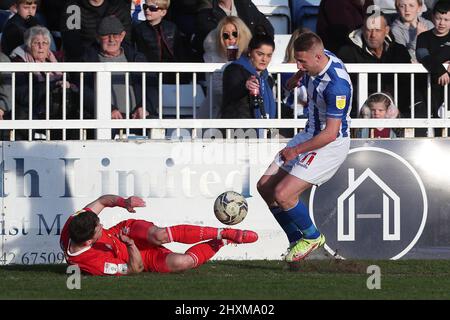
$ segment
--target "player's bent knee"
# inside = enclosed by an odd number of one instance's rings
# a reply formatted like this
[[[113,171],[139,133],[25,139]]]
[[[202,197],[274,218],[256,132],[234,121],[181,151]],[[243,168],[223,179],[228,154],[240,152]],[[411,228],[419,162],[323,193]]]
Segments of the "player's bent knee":
[[[185,271],[191,269],[195,267],[195,262],[193,258],[190,255],[186,254],[180,254],[175,253],[168,255],[166,261],[168,267],[171,272],[180,272]]]
[[[257,184],[257,189],[260,195],[263,196],[267,193],[266,188],[264,181],[261,180],[263,179],[260,179]]]
[[[275,200],[281,207],[289,201],[288,196],[284,188],[277,187],[275,188],[274,197]]]
[[[257,189],[262,198],[267,201],[270,198],[272,198],[273,191],[267,180],[260,179],[257,184]]]

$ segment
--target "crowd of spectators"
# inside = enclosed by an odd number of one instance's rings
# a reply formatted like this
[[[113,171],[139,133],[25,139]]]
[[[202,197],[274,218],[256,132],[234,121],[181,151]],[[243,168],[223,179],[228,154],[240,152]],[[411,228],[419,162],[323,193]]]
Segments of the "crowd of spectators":
[[[1,62],[160,62],[210,62],[225,63],[223,71],[207,75],[204,88],[207,97],[200,107],[198,118],[274,118],[278,116],[273,93],[274,79],[266,70],[275,49],[274,35],[275,30],[265,15],[261,13],[251,0],[5,0],[0,7],[1,48],[0,57]],[[450,0],[321,0],[317,22],[317,33],[323,40],[325,47],[347,63],[422,63],[431,74],[432,98],[432,116],[437,118],[444,99],[443,87],[450,82],[449,71],[441,64],[450,62],[449,40],[450,20]],[[31,114],[34,119],[61,118],[61,89],[64,85],[69,90],[68,117],[78,117],[77,104],[79,100],[79,79],[70,73],[64,82],[61,73],[55,72],[48,74],[36,72],[33,76],[33,110],[29,110],[29,82],[27,74],[17,75],[15,98],[16,106],[15,119],[27,119]],[[112,82],[112,98],[111,115],[112,119],[158,117],[158,77],[156,73],[146,73],[146,87],[142,88],[142,76],[130,74],[130,89],[125,88],[124,75],[114,75]],[[414,98],[415,113],[411,114],[410,74],[399,74],[396,104],[391,97],[387,112],[395,105],[399,117],[426,117],[426,75],[415,77]],[[371,104],[387,104],[387,97],[394,96],[394,75],[384,74],[380,93],[375,79],[369,79],[369,96],[381,101],[369,101],[363,106],[357,106],[357,99],[353,99],[352,117],[359,117],[363,108],[367,117]],[[297,88],[296,95],[284,85],[291,75],[282,75],[283,97],[282,117],[292,117],[297,109],[297,117],[305,117],[303,106],[307,103],[303,88]],[[93,118],[95,77],[87,75],[84,96],[84,119]],[[0,74],[0,119],[11,119],[11,95],[5,87],[4,75]],[[51,99],[50,115],[46,114],[46,77],[50,77]],[[295,63],[291,45],[287,45],[285,63]],[[163,83],[175,84],[174,73],[164,74]],[[298,29],[292,32],[290,44],[301,34],[310,30]],[[182,73],[181,83],[190,83],[191,76]],[[359,83],[355,76],[352,80],[356,89]],[[126,101],[130,101],[130,108],[125,108]],[[143,89],[147,98],[143,102]],[[255,107],[259,102],[260,110]]]

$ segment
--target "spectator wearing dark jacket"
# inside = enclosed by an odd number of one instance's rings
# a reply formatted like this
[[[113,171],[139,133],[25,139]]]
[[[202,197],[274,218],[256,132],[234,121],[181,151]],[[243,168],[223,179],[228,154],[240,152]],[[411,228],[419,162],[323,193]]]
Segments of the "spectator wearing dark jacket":
[[[127,1],[121,0],[68,0],[64,7],[61,22],[61,32],[64,51],[66,61],[80,61],[85,49],[96,42],[96,32],[98,25],[103,17],[113,15],[117,16],[125,28],[126,34],[124,41],[131,44],[131,24],[130,5]]]
[[[47,24],[47,28],[51,31],[60,31],[60,21],[66,0],[45,0],[41,2],[39,9],[40,12],[44,17]]]
[[[333,52],[338,52],[341,47],[349,43],[348,33],[361,27],[363,23],[364,18],[367,14],[367,9],[369,6],[374,4],[372,0],[367,0],[363,1],[359,0],[322,0],[319,7],[319,11],[317,21],[317,33],[323,41],[325,48]]]
[[[15,0],[3,0],[0,4],[0,10],[11,10],[14,6],[15,4]]]
[[[5,84],[5,80],[2,73],[0,73],[0,121],[6,119],[10,119],[10,111],[11,99],[10,90],[7,90]],[[9,130],[0,130],[0,140],[9,140]],[[10,59],[0,51],[0,63],[6,63],[10,62]]]
[[[184,62],[189,60],[185,54],[181,38],[176,25],[172,22],[166,20],[165,17],[170,4],[170,0],[147,0],[143,7],[146,20],[141,22],[133,27],[133,40],[138,50],[144,54],[147,62]],[[151,114],[155,115],[159,99],[158,82],[158,77],[156,73],[147,73],[147,94],[146,96],[147,110],[151,109]],[[168,73],[163,76],[163,83],[176,83],[175,73]],[[191,78],[190,74],[182,73],[180,79],[182,83],[188,83]]]
[[[184,51],[179,33],[176,25],[172,22],[168,21],[164,18],[167,13],[167,10],[170,4],[170,0],[147,0],[143,7],[146,20],[139,23],[133,27],[133,40],[136,44],[137,49],[144,54],[148,62],[181,62],[185,61]]]
[[[450,27],[449,23],[450,15],[450,3],[447,1],[439,0],[433,9],[433,15],[432,19],[435,26],[432,30],[427,31],[420,34],[417,39],[416,54],[418,61],[428,70],[431,75],[431,109],[433,117],[439,117],[439,110],[444,100],[444,87],[450,83],[450,67],[446,68],[441,64],[450,62]],[[436,136],[440,135],[441,130],[435,130]]]
[[[4,26],[9,19],[10,18],[17,12],[16,7],[15,0],[4,0],[0,2],[0,32],[2,32]]]
[[[217,27],[218,24],[221,19],[228,15],[238,16],[242,20],[243,20],[252,33],[252,35],[256,35],[258,33],[264,33],[273,36],[274,34],[274,29],[269,20],[257,8],[252,2],[251,0],[212,0],[212,8],[208,8],[200,10],[197,15],[195,28],[196,32],[193,42],[193,46],[199,56],[203,55],[203,44],[204,40],[210,31]]]
[[[197,13],[200,10],[211,7],[211,0],[177,0],[172,2],[168,10],[167,16],[164,18],[175,23],[180,33],[186,53],[189,57],[191,61],[197,61],[199,57],[196,56],[192,49],[191,43],[191,39],[195,32],[195,21]]]
[[[371,16],[367,19],[380,19],[381,22],[369,22],[369,25],[376,25],[377,23],[381,26],[379,29],[373,28],[368,28],[366,23],[360,28],[355,30],[349,34],[350,44],[343,46],[339,51],[338,56],[346,63],[409,63],[410,59],[409,54],[405,46],[395,43],[389,34],[390,29],[382,15],[380,18],[372,18]]]
[[[132,47],[123,42],[126,34],[124,27],[120,20],[115,16],[107,16],[101,20],[98,29],[98,42],[87,48],[82,59],[83,62],[145,62],[145,56]],[[114,73],[112,76],[112,89],[111,96],[112,104],[111,117],[114,119],[122,119],[126,111],[126,97],[125,74]],[[132,73],[130,77],[129,97],[130,105],[128,110],[130,114],[137,104],[141,105],[142,89],[140,79],[140,74]],[[88,100],[86,105],[94,105],[94,92],[89,88],[94,88],[94,79],[89,76],[86,80],[86,96]]]
[[[5,88],[4,83],[3,76],[1,72],[0,75],[0,120],[3,120],[4,114],[10,110],[10,95]],[[7,56],[0,52],[0,63],[6,63],[10,62],[10,60]]]
[[[30,97],[32,100],[32,109],[31,111],[32,119],[62,119],[63,110],[62,109],[62,91],[64,86],[66,87],[67,101],[69,102],[66,106],[67,118],[74,118],[77,111],[76,106],[71,103],[78,100],[77,95],[78,89],[75,85],[63,80],[63,72],[33,72],[32,79],[32,95],[29,94],[30,86],[28,72],[22,72],[17,74],[16,78],[15,99],[15,119],[23,120],[28,119],[30,112],[29,108],[30,104]],[[25,44],[16,48],[11,54],[11,62],[42,63],[58,63],[57,59],[50,49],[51,36],[47,28],[40,26],[35,26],[25,31],[24,37]],[[47,114],[46,101],[47,103],[46,90],[46,82],[48,74],[50,91],[49,114]],[[17,130],[16,135],[18,139],[27,139],[28,134],[21,130]],[[43,138],[41,130],[36,130],[32,139],[39,139]],[[60,137],[60,131],[54,131],[58,138]]]
[[[390,30],[385,17],[382,13],[380,16],[368,16],[365,20],[362,27],[350,33],[349,37],[352,43],[341,48],[337,56],[345,63],[410,63],[411,59],[406,47],[395,42],[390,36]],[[398,78],[399,90],[399,96],[398,106],[402,114],[406,115],[410,115],[410,98],[409,75],[400,74]],[[382,76],[382,86],[381,90],[394,96],[394,77],[390,74],[386,74]],[[368,83],[369,89],[369,94],[378,91],[377,88],[376,74],[370,74]],[[353,107],[352,112],[356,116],[359,108]],[[352,74],[352,80],[353,84],[357,83],[357,79]],[[420,101],[422,98],[416,95],[416,101]],[[358,101],[354,98],[354,107]]]
[[[1,42],[1,46],[2,52],[9,56],[15,48],[24,44],[24,34],[26,30],[34,26],[39,24],[37,18],[35,17],[38,4],[38,0],[17,0],[16,3],[17,13],[7,21],[3,29]]]
[[[250,41],[248,48],[248,55],[243,55],[237,60],[227,66],[224,71],[223,78],[223,91],[222,118],[236,119],[237,118],[276,118],[276,106],[272,90],[274,83],[266,68],[269,64],[275,47],[272,37],[268,35],[256,35]],[[253,91],[263,99],[255,105],[253,102]]]

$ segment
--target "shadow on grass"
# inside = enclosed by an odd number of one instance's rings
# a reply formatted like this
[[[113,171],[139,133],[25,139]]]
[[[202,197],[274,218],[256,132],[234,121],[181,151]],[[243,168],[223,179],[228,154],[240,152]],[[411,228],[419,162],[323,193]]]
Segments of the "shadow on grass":
[[[246,261],[234,260],[216,260],[208,263],[211,265],[236,268],[242,269],[253,270],[262,270],[279,271],[285,267],[285,263],[282,261],[277,262],[276,265],[273,265],[274,261],[270,261],[270,264],[263,260],[250,260]]]
[[[352,261],[331,259],[329,260],[309,260],[291,263],[287,263],[283,261],[279,261],[274,265],[274,261],[264,261],[260,260],[256,261],[214,261],[213,263],[217,266],[230,267],[242,269],[253,270],[283,271],[305,273],[349,273],[360,274],[365,273],[369,264],[367,261]]]

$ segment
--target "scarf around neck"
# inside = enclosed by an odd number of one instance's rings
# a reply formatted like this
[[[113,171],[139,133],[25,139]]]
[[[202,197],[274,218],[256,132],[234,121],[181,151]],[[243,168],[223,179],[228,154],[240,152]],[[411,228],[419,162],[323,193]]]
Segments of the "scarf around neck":
[[[27,49],[26,45],[21,45],[23,46],[17,47],[12,53],[10,57],[14,59],[17,56],[21,58],[24,62],[38,63]],[[49,72],[49,77],[50,82],[51,82],[62,79],[63,74],[60,72]],[[58,62],[56,58],[50,49],[49,52],[45,62],[51,62],[53,63]],[[34,72],[34,74],[39,82],[43,82],[46,80],[44,72]]]
[[[250,62],[249,58],[242,55],[239,59],[233,62],[234,63],[240,65],[257,78],[259,82],[260,86],[260,94],[263,100],[264,104],[264,108],[266,112],[269,116],[269,118],[276,118],[276,106],[272,90],[268,82],[269,74],[267,70],[262,71],[259,76],[254,66]],[[260,119],[261,114],[258,108],[255,112],[255,117]]]

